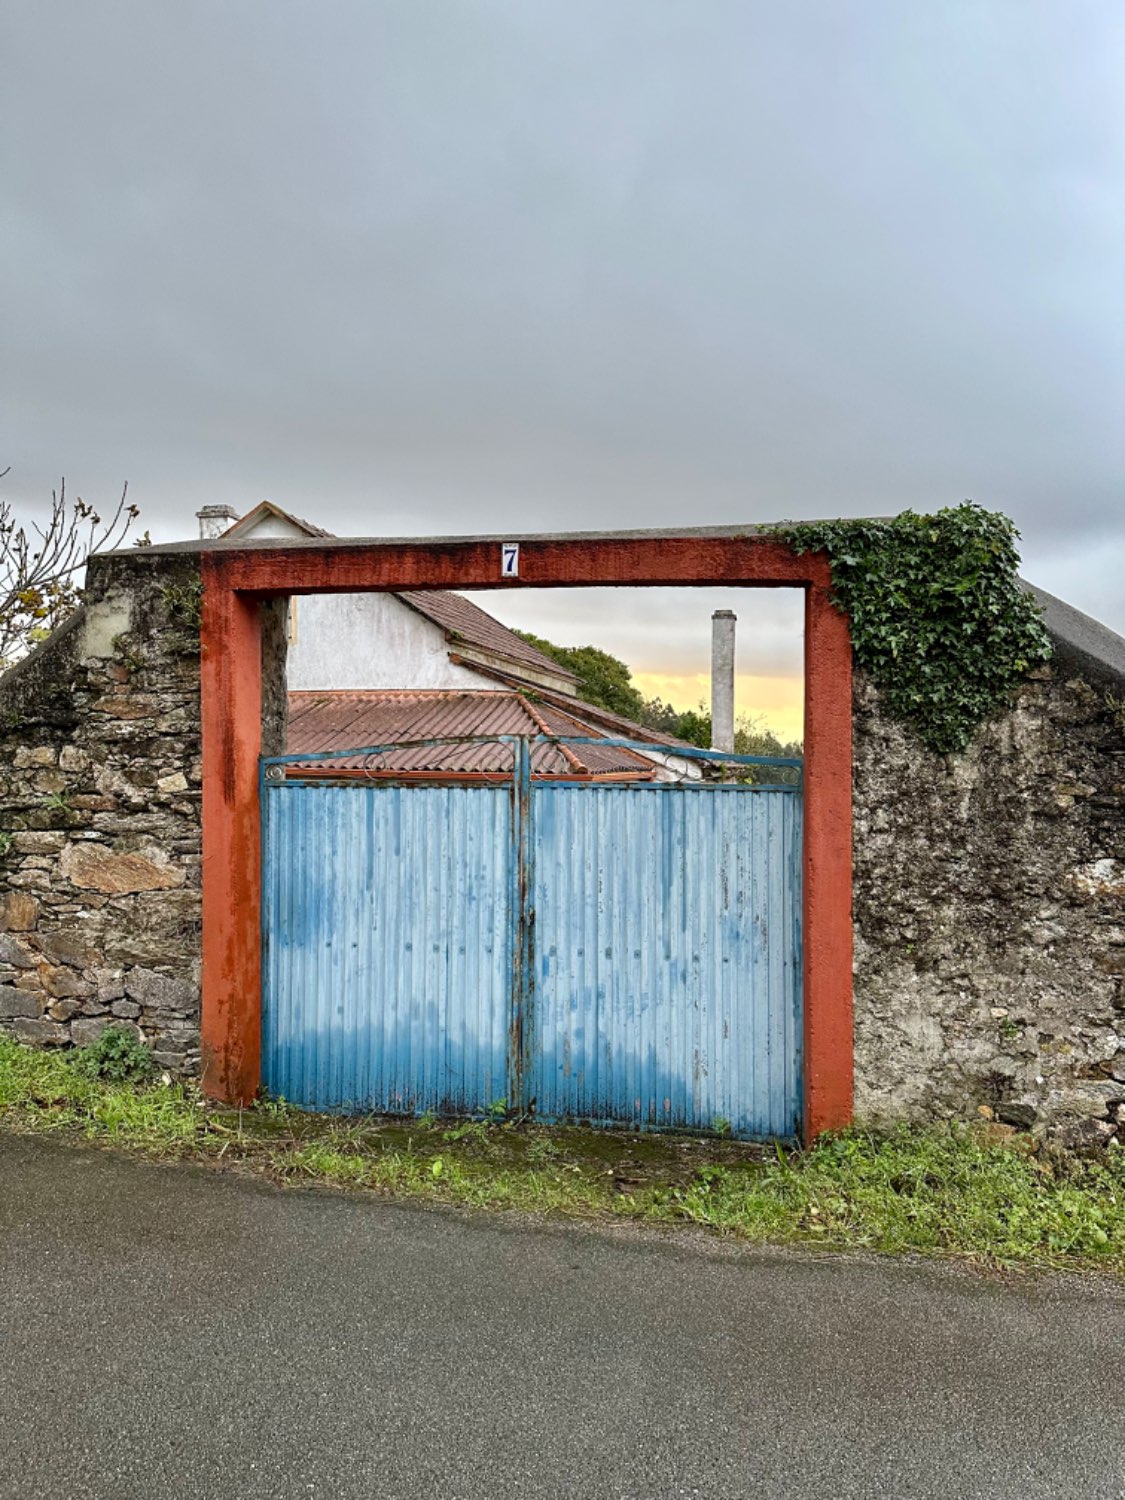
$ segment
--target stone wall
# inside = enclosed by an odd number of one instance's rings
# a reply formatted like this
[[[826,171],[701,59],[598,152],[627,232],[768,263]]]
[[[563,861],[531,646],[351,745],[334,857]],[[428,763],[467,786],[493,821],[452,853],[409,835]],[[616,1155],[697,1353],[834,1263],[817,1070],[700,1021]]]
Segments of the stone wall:
[[[189,1073],[198,1067],[200,918],[201,790],[197,556],[137,552],[94,559],[87,573],[87,603],[65,626],[0,681],[0,935],[0,1027],[29,1042],[50,1046],[90,1042],[110,1023],[138,1029],[164,1066]]]
[[[884,716],[872,685],[860,677],[855,691],[855,967],[857,1116],[876,1121],[993,1115],[1009,1124],[1055,1129],[1076,1144],[1125,1137],[1125,712],[1111,686],[1069,676],[1065,668],[1035,673],[1011,711],[980,731],[965,757],[942,759]]]
[[[858,677],[855,696],[856,1114],[869,1121],[969,1117],[986,1110],[1007,1123],[1062,1130],[1077,1142],[1125,1137],[1125,708],[1125,668],[1098,682],[1098,638],[1075,673],[1065,661],[1025,683],[1012,710],[980,731],[966,756],[943,760],[885,717],[872,685]],[[0,684],[0,1028],[37,1045],[84,1044],[111,1023],[136,1028],[167,1068],[190,1073],[198,1068],[200,933],[201,789],[197,553],[136,550],[93,560],[84,608]],[[276,754],[285,745],[285,606],[264,607],[263,744]]]

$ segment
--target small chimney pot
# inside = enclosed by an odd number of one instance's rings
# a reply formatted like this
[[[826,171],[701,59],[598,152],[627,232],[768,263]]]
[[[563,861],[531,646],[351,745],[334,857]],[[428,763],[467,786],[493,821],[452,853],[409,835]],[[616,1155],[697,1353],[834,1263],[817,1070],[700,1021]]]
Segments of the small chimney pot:
[[[239,518],[238,512],[229,505],[212,505],[203,507],[195,513],[199,524],[199,539],[215,539],[227,531]]]

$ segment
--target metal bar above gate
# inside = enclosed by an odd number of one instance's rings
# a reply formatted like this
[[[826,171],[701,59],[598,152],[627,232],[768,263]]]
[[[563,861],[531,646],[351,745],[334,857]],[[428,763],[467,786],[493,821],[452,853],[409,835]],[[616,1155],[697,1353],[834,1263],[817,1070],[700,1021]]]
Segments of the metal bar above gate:
[[[726,764],[751,766],[756,765],[803,769],[803,758],[739,754],[690,746],[621,738],[606,738],[594,736],[563,736],[542,733],[530,736],[496,735],[476,735],[407,739],[377,745],[324,751],[290,753],[278,756],[262,757],[261,764],[265,767],[327,762],[332,760],[384,754],[397,749],[420,748],[474,744],[520,744],[595,745],[661,754],[688,761],[712,761]]]

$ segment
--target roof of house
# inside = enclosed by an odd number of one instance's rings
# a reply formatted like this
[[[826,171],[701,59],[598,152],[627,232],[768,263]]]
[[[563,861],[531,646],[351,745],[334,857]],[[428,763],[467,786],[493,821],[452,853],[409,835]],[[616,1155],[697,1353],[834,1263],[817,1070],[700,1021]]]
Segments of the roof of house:
[[[333,534],[327,530],[289,512],[269,501],[262,501],[246,514],[237,520],[223,533],[224,537],[233,537],[248,529],[258,521],[267,516],[271,516],[289,523],[304,531],[310,537],[330,538]]]
[[[459,595],[444,591],[406,591],[395,594],[417,612],[441,628],[451,642],[455,641],[541,672],[576,683],[576,675],[525,641],[518,635],[475,604]],[[284,521],[312,536],[330,538],[333,534],[267,501],[263,501],[224,532],[226,538],[236,537],[264,516],[271,516]]]
[[[584,721],[594,726],[597,732],[610,731],[612,736],[647,741],[655,748],[678,747],[695,752],[700,746],[674,735],[639,724],[621,715],[594,704],[555,693],[549,688],[537,686],[535,692],[537,702],[573,712],[577,706]],[[473,663],[474,668],[502,686],[517,689],[521,685],[519,679],[501,669]],[[460,659],[454,653],[451,658],[455,662]]]
[[[575,674],[533,646],[471,601],[457,594],[444,591],[404,591],[396,596],[444,630],[451,642],[459,641],[482,650],[574,682],[578,680]]]
[[[310,769],[333,775],[350,771],[375,775],[511,775],[513,747],[487,739],[464,745],[401,745],[403,741],[463,736],[514,735],[598,735],[598,727],[552,704],[539,703],[516,691],[383,690],[379,691],[296,691],[289,695],[288,754],[391,744],[399,746],[372,761],[363,755],[325,763],[300,763],[293,769],[307,775]],[[599,745],[560,746],[542,742],[532,748],[532,773],[537,776],[652,779],[655,762],[639,752]]]

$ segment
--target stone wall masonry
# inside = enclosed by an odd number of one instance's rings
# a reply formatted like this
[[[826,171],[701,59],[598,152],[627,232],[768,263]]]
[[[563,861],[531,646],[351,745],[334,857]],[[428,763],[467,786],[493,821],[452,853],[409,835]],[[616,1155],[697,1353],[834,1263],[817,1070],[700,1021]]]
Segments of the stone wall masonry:
[[[152,1046],[158,1061],[176,1072],[194,1073],[199,1061],[201,798],[197,557],[137,553],[96,558],[89,566],[84,609],[0,681],[0,1028],[36,1045],[87,1044],[110,1024],[134,1029]]]
[[[885,714],[872,684],[857,673],[855,693],[855,1060],[857,1117],[874,1122],[993,1116],[1002,1122],[1054,1132],[1079,1145],[1125,1138],[1125,684],[1060,669],[1040,671],[1023,686],[1011,710],[980,730],[964,757],[936,757]],[[0,682],[0,1029],[36,1045],[61,1046],[91,1042],[108,1024],[135,1028],[169,1070],[192,1074],[199,1065],[201,809],[197,553],[135,550],[92,560],[84,608]],[[285,605],[268,605],[263,618],[263,745],[275,753],[285,745]]]
[[[1075,1145],[1125,1139],[1125,714],[1111,689],[1044,668],[1023,686],[1011,711],[981,729],[965,756],[942,759],[885,716],[871,683],[857,676],[855,695],[855,911],[856,1105],[858,1118],[877,1122],[991,1115],[1005,1123],[1053,1132]]]

